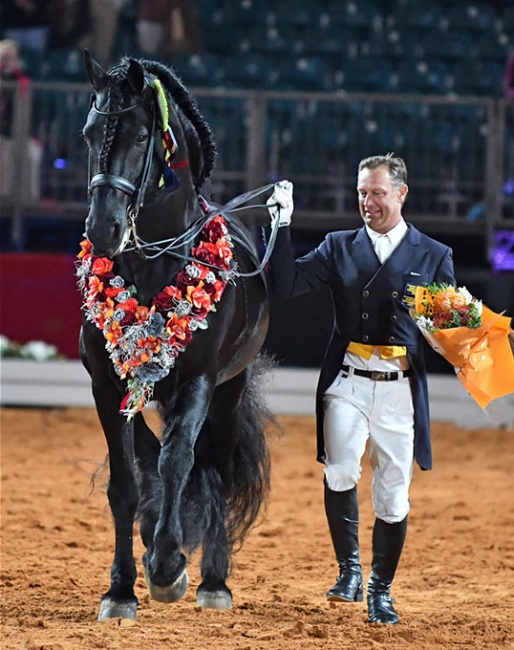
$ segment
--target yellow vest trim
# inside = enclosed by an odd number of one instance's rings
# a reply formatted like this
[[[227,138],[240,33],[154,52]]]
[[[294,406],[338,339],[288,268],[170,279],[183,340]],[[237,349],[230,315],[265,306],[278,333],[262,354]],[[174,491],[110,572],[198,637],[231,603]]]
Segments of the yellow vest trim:
[[[365,359],[369,360],[376,349],[382,359],[390,359],[408,355],[407,354],[407,350],[405,346],[376,346],[354,342],[350,342],[348,346],[347,351],[355,354]]]

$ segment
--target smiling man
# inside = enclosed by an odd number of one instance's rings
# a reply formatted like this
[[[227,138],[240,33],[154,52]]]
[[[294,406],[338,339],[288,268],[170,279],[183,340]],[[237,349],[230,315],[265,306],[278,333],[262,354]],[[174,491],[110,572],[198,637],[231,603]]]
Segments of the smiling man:
[[[410,485],[415,459],[422,469],[431,469],[428,390],[421,335],[409,312],[416,286],[436,282],[455,283],[451,249],[423,234],[403,220],[402,209],[408,193],[406,165],[400,157],[388,154],[363,159],[358,166],[357,188],[359,208],[364,224],[361,229],[329,233],[319,247],[295,261],[289,227],[293,210],[292,184],[285,180],[277,184],[267,204],[272,220],[279,218],[280,227],[270,261],[271,278],[277,294],[289,297],[326,287],[331,291],[334,308],[334,326],[319,379],[316,399],[318,460],[324,464],[325,511],[339,569],[337,581],[325,594],[330,601],[350,602],[363,601],[364,583],[359,552],[359,511],[357,487],[361,474],[361,461],[367,445],[373,474],[372,495],[375,518],[372,539],[372,560],[367,592],[369,622],[394,624],[400,621],[389,593],[406,538]]]

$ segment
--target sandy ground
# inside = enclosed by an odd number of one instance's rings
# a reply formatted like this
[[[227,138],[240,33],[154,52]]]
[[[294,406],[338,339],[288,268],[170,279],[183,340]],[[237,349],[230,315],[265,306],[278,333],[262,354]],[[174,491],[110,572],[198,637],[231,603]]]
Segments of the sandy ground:
[[[194,593],[199,581],[197,557],[190,564],[191,587],[181,602],[167,605],[149,600],[141,571],[142,546],[138,537],[135,552],[138,562],[137,594],[141,601],[137,622],[115,620],[96,622],[99,597],[107,589],[114,536],[105,494],[105,473],[92,485],[91,477],[103,463],[106,449],[95,412],[89,409],[3,409],[1,413],[2,437],[2,555],[1,562],[2,632],[1,648],[7,650],[171,650],[280,650],[321,649],[325,650],[484,649],[514,648],[514,431],[494,429],[464,430],[443,424],[433,425],[435,468],[432,472],[416,472],[413,484],[409,534],[393,591],[401,621],[398,626],[375,626],[367,624],[365,604],[330,604],[323,596],[337,574],[322,505],[322,467],[314,461],[313,418],[281,417],[285,435],[270,440],[273,464],[272,491],[266,517],[250,534],[242,550],[235,555],[230,583],[234,596],[234,609],[227,612],[203,611],[196,607]],[[367,574],[370,561],[370,540],[373,518],[370,506],[369,468],[366,462],[360,487],[362,558]]]

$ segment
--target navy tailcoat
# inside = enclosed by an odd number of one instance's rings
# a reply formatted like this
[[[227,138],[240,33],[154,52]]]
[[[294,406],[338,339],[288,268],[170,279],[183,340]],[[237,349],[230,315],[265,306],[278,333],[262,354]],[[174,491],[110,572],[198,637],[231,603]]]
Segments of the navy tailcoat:
[[[374,345],[394,345],[406,347],[411,371],[411,387],[413,396],[415,433],[414,446],[415,459],[422,469],[430,469],[432,465],[427,377],[421,333],[409,313],[407,298],[415,286],[433,283],[455,283],[451,249],[418,231],[412,224],[408,224],[408,231],[398,246],[383,265],[379,261],[365,227],[355,230],[330,232],[320,245],[303,257],[295,260],[289,227],[280,227],[270,261],[270,273],[272,284],[278,295],[290,297],[328,286],[331,292],[334,309],[333,331],[325,355],[318,382],[316,398],[317,432],[317,459],[322,463],[325,456],[323,434],[323,395],[338,373],[347,347],[350,341]]]

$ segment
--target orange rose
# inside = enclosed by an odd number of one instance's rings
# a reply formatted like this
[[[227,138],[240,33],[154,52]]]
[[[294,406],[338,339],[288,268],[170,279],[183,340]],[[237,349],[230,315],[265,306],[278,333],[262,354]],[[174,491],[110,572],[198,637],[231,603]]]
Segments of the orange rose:
[[[218,280],[216,280],[213,284],[214,290],[213,300],[218,303],[222,296],[226,283],[222,281]]]
[[[104,292],[106,296],[113,298],[119,294],[120,292],[124,291],[124,288],[118,288],[109,286],[105,288]]]
[[[108,331],[104,332],[104,336],[106,340],[112,343],[116,343],[123,334],[122,330],[118,323],[112,322]]]
[[[92,249],[92,245],[90,241],[87,239],[85,239],[80,242],[81,251],[78,254],[78,258],[81,259],[85,257],[86,255],[90,254]]]
[[[209,295],[200,285],[199,287],[189,286],[187,289],[187,293],[186,297],[192,304],[196,309],[201,310],[207,311],[207,312],[211,310],[211,300]]]
[[[188,342],[191,337],[191,333],[188,327],[188,320],[186,317],[180,318],[175,314],[173,314],[166,324],[166,330],[169,335],[182,342]]]
[[[163,291],[172,298],[176,298],[177,300],[181,300],[182,298],[182,294],[180,290],[177,287],[173,286],[166,286]]]
[[[150,311],[146,306],[138,305],[135,310],[135,314],[137,322],[140,324],[146,321],[148,317]]]
[[[103,282],[98,278],[95,276],[91,276],[89,279],[88,287],[90,291],[91,292],[98,293],[102,293],[103,291]]]
[[[107,258],[103,257],[95,258],[92,265],[92,272],[96,275],[104,275],[112,270],[113,266],[113,261]]]
[[[216,244],[217,252],[218,256],[222,259],[224,263],[228,264],[232,260],[233,256],[231,248],[225,240],[221,240]]]
[[[119,303],[118,307],[123,309],[126,312],[136,312],[137,309],[139,305],[138,306],[138,301],[134,298],[130,298],[124,302],[120,303]]]

